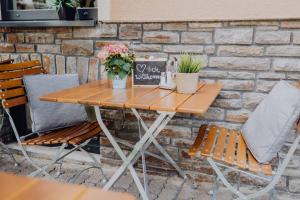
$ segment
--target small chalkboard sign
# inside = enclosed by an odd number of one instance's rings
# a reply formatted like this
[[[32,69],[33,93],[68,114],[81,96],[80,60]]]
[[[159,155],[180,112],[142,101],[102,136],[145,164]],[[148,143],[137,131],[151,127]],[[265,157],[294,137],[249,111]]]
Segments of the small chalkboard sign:
[[[166,72],[166,59],[153,59],[149,60],[145,59],[136,59],[133,69],[133,75],[132,77],[134,86],[150,86],[159,85],[160,81],[161,72]]]

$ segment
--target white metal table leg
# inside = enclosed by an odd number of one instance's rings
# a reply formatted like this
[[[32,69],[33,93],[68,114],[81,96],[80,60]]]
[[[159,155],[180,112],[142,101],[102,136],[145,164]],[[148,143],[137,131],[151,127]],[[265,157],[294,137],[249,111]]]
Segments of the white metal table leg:
[[[153,135],[152,135],[150,139],[150,143],[151,141],[155,146],[167,160],[178,172],[183,178],[186,178],[186,175],[175,162],[167,152],[157,141]],[[131,108],[132,111],[136,117],[141,123],[141,124],[145,131],[149,130],[148,129],[147,125],[145,123],[135,108]]]
[[[114,148],[123,161],[123,163],[111,178],[108,183],[104,186],[103,190],[108,190],[119,178],[124,172],[128,168],[141,194],[143,199],[148,199],[148,198],[142,185],[131,163],[135,163],[138,158],[141,148],[147,149],[146,148],[152,143],[148,141],[153,135],[156,136],[159,134],[171,119],[174,115],[176,113],[161,113],[160,115],[146,132],[139,142],[137,142],[132,151],[127,158],[105,125],[101,117],[100,108],[96,106],[94,107],[98,123]]]

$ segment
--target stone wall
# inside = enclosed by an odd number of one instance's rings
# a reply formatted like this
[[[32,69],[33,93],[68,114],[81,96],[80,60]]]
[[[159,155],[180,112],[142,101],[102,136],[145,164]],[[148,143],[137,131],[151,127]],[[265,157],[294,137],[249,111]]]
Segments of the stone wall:
[[[50,73],[56,73],[61,74],[78,72],[82,83],[98,79],[102,74],[99,61],[94,57],[103,46],[112,43],[125,43],[140,56],[150,55],[167,58],[178,57],[182,51],[195,54],[195,56],[203,58],[205,67],[201,74],[201,80],[208,82],[220,82],[224,84],[224,89],[208,112],[203,116],[184,114],[178,114],[160,136],[159,140],[184,169],[188,170],[189,174],[198,181],[212,181],[212,171],[205,162],[188,158],[185,152],[196,136],[197,128],[204,123],[213,123],[232,128],[239,128],[245,121],[249,115],[279,79],[286,79],[293,83],[300,79],[300,21],[236,21],[232,22],[204,22],[178,23],[100,24],[94,28],[0,28],[0,58],[14,58],[18,60],[39,59]],[[136,140],[137,135],[136,123],[129,111],[111,110],[104,110],[106,118],[114,119],[115,123],[111,128],[120,137],[129,140]],[[300,192],[299,156],[295,156],[286,173],[278,186],[280,190],[287,190],[291,192]],[[120,163],[105,137],[101,137],[102,146],[101,151],[105,162]],[[161,172],[171,168],[155,160],[149,160],[149,166],[156,172]],[[152,112],[142,113],[147,121],[153,120],[156,114]],[[243,179],[246,184],[250,180]],[[289,140],[293,141],[294,135]]]

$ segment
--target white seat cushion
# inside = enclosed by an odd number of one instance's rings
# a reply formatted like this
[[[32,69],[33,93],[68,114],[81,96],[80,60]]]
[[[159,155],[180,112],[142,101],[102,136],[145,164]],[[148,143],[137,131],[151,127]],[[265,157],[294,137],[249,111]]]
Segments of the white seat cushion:
[[[292,85],[285,81],[281,81],[276,84],[268,96],[264,99],[250,116],[248,120],[243,127],[242,132],[243,136],[248,147],[258,162],[262,163],[266,163],[273,159],[276,154],[281,148],[286,140],[289,133],[296,122],[299,118],[300,112],[300,90]]]

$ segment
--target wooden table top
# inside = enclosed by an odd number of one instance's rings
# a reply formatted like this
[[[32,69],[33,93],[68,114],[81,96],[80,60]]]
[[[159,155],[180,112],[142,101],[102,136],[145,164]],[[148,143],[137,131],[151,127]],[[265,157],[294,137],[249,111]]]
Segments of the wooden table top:
[[[66,184],[52,181],[47,181],[34,178],[25,177],[13,175],[12,174],[0,173],[0,192],[2,200],[109,200],[133,200],[136,198],[131,195],[126,193],[108,192],[104,192],[97,188],[88,188],[83,186]]]
[[[196,93],[191,95],[187,94],[180,94],[175,91],[161,89],[157,87],[132,87],[128,86],[127,89],[112,89],[111,84],[107,81],[103,80],[99,80],[76,87],[55,92],[41,97],[40,99],[44,101],[60,102],[64,103],[85,104],[95,106],[101,106],[123,108],[132,108],[150,110],[174,112],[201,114],[206,113],[208,109],[214,101],[222,88],[222,84],[217,83],[211,84],[199,83],[198,90]]]

